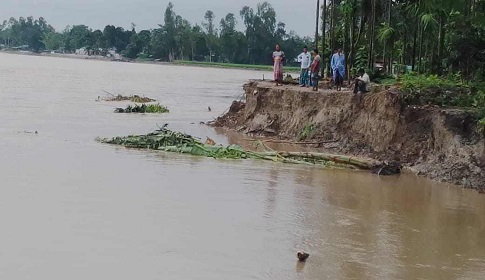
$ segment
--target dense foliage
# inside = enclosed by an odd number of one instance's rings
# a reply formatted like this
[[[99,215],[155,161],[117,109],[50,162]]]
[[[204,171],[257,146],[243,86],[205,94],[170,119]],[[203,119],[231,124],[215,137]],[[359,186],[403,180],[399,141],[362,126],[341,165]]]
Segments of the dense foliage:
[[[374,62],[383,65],[383,71],[399,73],[408,68],[414,71],[425,74],[447,75],[458,73],[466,80],[485,80],[485,1],[478,0],[328,0],[323,3],[322,16],[325,23],[323,27],[325,35],[319,46],[324,44],[327,51],[326,57],[330,57],[330,51],[341,47],[348,56],[349,69],[363,68],[374,69]]]
[[[152,59],[160,59],[166,61],[183,60],[256,64],[267,64],[271,62],[271,53],[276,43],[280,43],[290,59],[294,58],[300,53],[303,46],[312,42],[309,38],[302,38],[291,32],[287,33],[284,23],[276,21],[276,12],[268,2],[262,2],[254,8],[246,6],[242,8],[238,16],[230,13],[223,17],[217,26],[216,17],[212,11],[208,11],[201,15],[205,22],[201,25],[192,25],[185,19],[175,13],[173,4],[169,3],[163,15],[163,22],[155,29],[137,31],[135,25],[129,30],[109,25],[102,30],[94,30],[84,25],[69,26],[63,31],[56,31],[42,18],[35,20],[31,17],[16,19],[12,18],[0,25],[0,43],[7,47],[24,47],[32,51],[53,50],[59,50],[67,53],[83,48],[96,55],[100,50],[113,49],[127,58]],[[238,17],[242,20],[245,32],[237,31]]]

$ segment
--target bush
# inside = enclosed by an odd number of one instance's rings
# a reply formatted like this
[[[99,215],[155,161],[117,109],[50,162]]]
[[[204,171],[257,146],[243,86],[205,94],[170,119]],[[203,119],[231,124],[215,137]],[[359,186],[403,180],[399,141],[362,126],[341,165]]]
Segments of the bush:
[[[476,117],[478,121],[477,125],[480,132],[485,134],[485,86],[482,84],[463,84],[460,74],[455,74],[447,78],[444,78],[433,75],[429,76],[419,75],[413,73],[402,75],[398,81],[402,90],[403,98],[404,102],[408,105],[437,105],[445,107],[453,107],[470,108],[474,110]]]
[[[433,75],[427,76],[410,73],[404,75],[399,78],[398,82],[403,92],[403,98],[406,103],[410,105],[427,105],[427,104],[443,106],[464,107],[472,107],[474,96],[468,85],[463,84],[458,74],[450,78],[444,78]]]

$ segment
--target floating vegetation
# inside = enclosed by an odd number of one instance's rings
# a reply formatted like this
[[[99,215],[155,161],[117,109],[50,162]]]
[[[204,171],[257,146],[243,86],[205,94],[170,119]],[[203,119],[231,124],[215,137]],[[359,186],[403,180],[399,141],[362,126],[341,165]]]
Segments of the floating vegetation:
[[[145,135],[135,135],[124,137],[117,137],[109,139],[97,139],[98,142],[124,146],[129,148],[159,150],[162,151],[179,153],[223,159],[258,159],[278,162],[298,164],[319,165],[329,167],[369,170],[373,169],[377,163],[373,161],[344,156],[319,153],[295,152],[289,152],[275,151],[268,148],[260,142],[266,151],[258,152],[246,150],[237,145],[224,146],[218,145],[214,145],[213,141],[204,143],[201,140],[190,135],[169,130],[166,125],[152,133]]]
[[[110,93],[108,93],[107,97],[103,98],[99,96],[98,97],[97,101],[106,101],[110,102],[121,101],[130,101],[134,103],[147,103],[154,102],[157,100],[137,95],[126,96],[120,95],[114,95]]]
[[[125,108],[116,108],[114,112],[117,113],[169,113],[169,109],[159,104],[144,104],[140,105],[136,104],[134,106],[130,105],[129,105]]]

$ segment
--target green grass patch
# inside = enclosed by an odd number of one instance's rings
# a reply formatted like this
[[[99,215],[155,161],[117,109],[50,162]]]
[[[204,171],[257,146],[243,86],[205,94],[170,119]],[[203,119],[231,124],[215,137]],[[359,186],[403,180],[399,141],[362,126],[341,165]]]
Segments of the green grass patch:
[[[217,68],[240,69],[250,70],[269,71],[273,71],[273,65],[262,65],[240,64],[225,63],[217,62],[210,62],[188,61],[184,61],[178,60],[171,63],[181,65],[193,66],[212,67]],[[284,68],[285,72],[300,72],[300,67],[285,66]]]
[[[311,124],[307,125],[302,129],[297,138],[298,141],[302,141],[307,139],[314,134],[315,130],[315,126],[313,124],[309,125]]]
[[[397,82],[403,93],[403,98],[406,103],[410,105],[436,105],[444,107],[485,108],[485,91],[479,90],[473,85],[463,83],[459,76],[455,76],[450,78],[440,77],[433,75],[428,76],[409,73],[398,78]]]

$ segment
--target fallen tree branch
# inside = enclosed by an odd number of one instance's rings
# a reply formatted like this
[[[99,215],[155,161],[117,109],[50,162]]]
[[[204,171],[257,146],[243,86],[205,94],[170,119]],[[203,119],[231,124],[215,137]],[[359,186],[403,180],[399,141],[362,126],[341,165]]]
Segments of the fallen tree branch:
[[[323,144],[334,143],[338,142],[338,140],[318,141],[308,142],[310,141],[302,141],[304,142],[298,141],[294,142],[296,141],[280,140],[275,140],[271,139],[267,140],[256,139],[244,138],[241,140],[248,141],[261,141],[267,143],[287,144],[304,145],[316,145]]]

